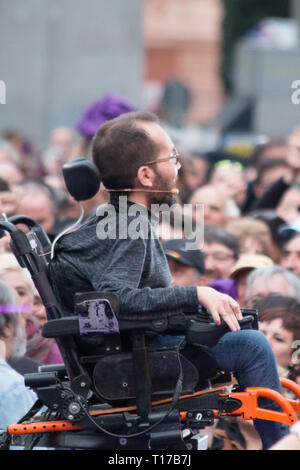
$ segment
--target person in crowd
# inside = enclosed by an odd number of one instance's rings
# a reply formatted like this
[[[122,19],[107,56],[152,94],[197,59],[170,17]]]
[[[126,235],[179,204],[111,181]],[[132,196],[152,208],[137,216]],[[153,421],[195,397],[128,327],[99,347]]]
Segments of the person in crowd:
[[[167,258],[172,279],[171,285],[175,286],[176,285],[180,286],[203,285],[203,279],[205,271],[203,255],[200,250],[190,250],[186,249],[187,243],[187,239],[172,239],[164,242],[163,245],[164,251]]]
[[[177,152],[171,139],[159,124],[157,118],[152,113],[139,113],[126,114],[103,124],[97,132],[93,140],[92,151],[93,160],[100,172],[104,186],[111,195],[110,202],[118,211],[122,210],[119,204],[119,196],[127,188],[128,205],[136,204],[140,209],[140,216],[145,218],[145,224],[141,224],[145,232],[139,237],[107,237],[99,242],[99,235],[103,218],[100,213],[76,231],[66,234],[58,241],[54,255],[49,265],[49,275],[55,293],[65,309],[66,313],[73,310],[73,301],[75,293],[97,290],[112,292],[118,295],[120,302],[119,308],[120,314],[131,317],[139,313],[145,315],[150,312],[185,313],[197,311],[199,303],[207,308],[211,313],[215,322],[219,324],[221,318],[227,323],[231,331],[225,334],[214,347],[214,354],[221,370],[234,372],[241,386],[265,386],[280,391],[281,387],[272,350],[264,335],[254,330],[240,330],[238,320],[242,318],[238,304],[231,297],[206,286],[171,286],[171,276],[163,249],[150,224],[148,211],[153,203],[165,203],[172,204],[179,165]],[[287,429],[279,423],[258,420],[255,424],[261,436],[264,448],[267,448],[287,433]],[[225,256],[233,262],[235,257],[232,249]],[[132,221],[126,206],[127,229]],[[115,217],[111,211],[112,221],[118,224],[119,217]],[[255,363],[255,374],[251,373]],[[197,354],[192,359],[197,362]]]
[[[9,361],[16,361],[24,356],[26,349],[26,343],[25,320],[21,314],[17,313],[18,303],[14,290],[0,280],[0,303],[3,309],[0,316],[0,429],[6,429],[8,425],[17,423],[31,408],[37,400],[36,394],[25,386],[23,376],[10,366]],[[8,313],[3,313],[6,305]],[[14,308],[17,310],[13,313]]]
[[[8,218],[16,213],[17,203],[19,191],[18,191],[17,187],[14,187],[13,190],[5,179],[1,177],[0,180],[0,213],[2,214],[4,213]]]
[[[205,263],[205,285],[211,285],[216,279],[226,279],[230,278],[230,273],[239,256],[239,246],[236,237],[226,231],[223,227],[207,226],[204,226],[204,235],[203,246],[200,247],[204,257]]]
[[[18,297],[27,325],[27,337],[26,352],[25,356],[19,364],[12,364],[14,368],[22,372],[31,368],[36,369],[37,364],[51,364],[62,363],[63,361],[56,343],[54,339],[44,338],[41,330],[43,325],[47,319],[45,308],[42,303],[39,295],[33,283],[29,273],[26,269],[20,267],[15,257],[12,253],[5,253],[0,255],[0,279],[14,289]]]
[[[292,271],[295,274],[300,277],[300,232],[295,232],[291,238],[283,246],[282,257],[281,262],[281,266],[288,270]]]
[[[24,179],[29,177],[32,178],[38,178],[42,177],[43,173],[42,162],[41,164],[39,145],[34,142],[21,134],[18,130],[12,128],[6,130],[3,134],[3,140],[9,143],[15,155],[13,159],[14,163],[22,173]]]
[[[69,158],[73,148],[75,142],[74,133],[73,129],[63,126],[62,127],[58,127],[52,130],[50,136],[49,148],[54,148],[59,150],[63,162],[67,161]]]
[[[8,183],[10,187],[13,187],[17,185],[23,181],[23,174],[21,170],[12,162],[1,162],[0,160],[0,173],[3,179]]]
[[[300,181],[294,183],[286,190],[275,209],[277,214],[289,224],[293,224],[300,216],[299,207],[300,209]]]
[[[191,155],[183,155],[181,162],[182,166],[178,176],[178,182],[177,186],[180,192],[180,198],[183,204],[188,202],[194,191],[195,191],[200,187],[207,183],[207,179],[210,167],[210,163],[208,159],[204,156],[200,155]]]
[[[282,256],[282,247],[286,240],[286,236],[281,232],[282,228],[286,226],[285,220],[278,216],[275,210],[269,209],[260,209],[249,213],[248,216],[255,221],[258,220],[264,222],[268,226],[270,234],[272,239],[271,252],[271,256],[275,264],[279,264]]]
[[[40,224],[48,235],[52,235],[54,230],[57,216],[57,202],[54,193],[50,187],[38,181],[33,181],[27,180],[19,187],[23,190],[23,195],[18,202],[16,210],[18,214],[22,214],[31,218]]]
[[[245,203],[247,195],[247,183],[243,165],[239,162],[235,162],[230,160],[221,160],[215,164],[211,173],[209,181],[209,184],[220,188],[233,199],[239,209],[243,207]]]
[[[290,169],[289,165],[287,161],[283,159],[274,158],[274,159],[269,158],[261,161],[258,167],[258,175],[256,179],[254,188],[255,194],[258,199],[262,197],[265,192],[271,187],[273,183],[277,181],[281,178],[286,176],[287,178],[290,174]]]
[[[204,185],[193,193],[188,204],[192,204],[194,209],[193,216],[196,220],[199,216],[197,210],[197,205],[202,205],[204,210],[204,222],[205,226],[211,225],[223,227],[232,219],[237,218],[240,214],[239,210],[233,199],[223,190],[212,185]],[[200,213],[202,217],[202,212],[200,212]]]
[[[26,357],[45,365],[61,364],[64,362],[59,349],[55,340],[51,338],[46,338],[42,336],[42,328],[47,320],[47,316],[45,307],[37,290],[35,288],[33,303],[30,316],[27,319],[28,326],[27,331],[27,342]]]
[[[163,246],[168,262],[172,279],[172,285],[186,286],[191,285],[206,285],[205,270],[204,255],[200,249],[187,250],[187,239],[171,239],[164,242]],[[217,279],[209,286],[220,292],[225,293],[235,299],[238,297],[237,290],[235,283],[232,279]]]
[[[62,174],[62,168],[64,164],[67,160],[63,153],[63,152],[60,148],[52,147],[45,150],[42,155],[42,160],[44,172],[45,174],[44,179],[47,177],[56,177]]]
[[[20,166],[20,155],[18,151],[14,145],[7,140],[5,139],[1,139],[0,142],[0,162],[3,163],[11,163],[17,167],[18,169]]]
[[[260,254],[241,254],[237,261],[230,272],[230,276],[235,282],[236,287],[237,291],[237,297],[239,304],[242,308],[246,308],[246,302],[245,298],[247,285],[247,280],[248,276],[253,270],[261,268],[268,266],[272,266],[274,264],[271,258],[267,256]]]
[[[293,297],[295,300],[300,301],[300,281],[297,275],[279,265],[274,264],[274,265],[256,269],[251,272],[247,278],[247,284],[245,296],[245,303],[248,308],[253,308],[259,299],[273,295],[281,295]]]
[[[8,285],[14,289],[23,308],[24,313],[30,313],[33,302],[34,289],[34,285],[29,273],[25,268],[21,268],[18,262],[13,253],[9,252],[7,253],[2,253],[0,256],[0,276],[1,280],[8,284]]]
[[[262,143],[257,144],[254,148],[251,157],[250,155],[251,165],[257,168],[259,163],[263,160],[276,158],[285,160],[287,157],[289,148],[288,143],[286,139],[276,139],[267,139],[267,141]]]
[[[58,178],[60,175],[62,178],[62,168],[65,163],[70,160],[71,155],[75,144],[74,134],[72,129],[67,127],[59,127],[52,130],[50,134],[49,145],[43,152],[41,156],[43,167],[45,173],[45,177],[54,177]]]
[[[262,161],[260,167],[258,164],[258,173],[269,165],[275,165],[281,164],[284,171],[281,173],[278,169],[278,167],[271,171],[266,172],[270,174],[267,179],[268,184],[263,186],[264,191],[255,192],[256,195],[252,201],[247,203],[247,208],[248,212],[270,209],[275,210],[287,190],[295,183],[299,180],[300,176],[299,151],[300,132],[298,127],[290,134],[287,140],[287,150],[286,157],[282,159],[276,164],[276,159],[268,163],[268,159]]]
[[[159,239],[162,242],[172,239],[179,239],[184,237],[183,228],[181,223],[176,222],[176,216],[173,210],[169,212],[168,217],[161,217],[156,226],[156,232]],[[180,215],[181,218],[181,212]]]
[[[164,211],[159,214],[158,221],[155,227],[155,230],[160,241],[163,242],[167,240],[185,238],[183,239],[191,240],[198,235],[199,240],[202,236],[203,230],[203,225],[194,220],[191,215],[190,206],[180,206],[177,202],[170,211]],[[187,211],[184,209],[188,207]]]
[[[268,296],[257,302],[256,306],[259,315],[260,331],[266,336],[270,343],[274,353],[279,369],[280,376],[291,378],[291,374],[295,380],[294,373],[298,364],[297,352],[300,342],[300,303],[290,296],[276,296]],[[298,370],[298,381],[300,372]]]
[[[78,157],[88,156],[89,155],[91,143],[93,138],[101,124],[118,116],[135,110],[135,107],[128,102],[123,97],[113,94],[106,95],[100,100],[90,104],[83,112],[78,123],[77,123],[76,128],[80,136],[80,141],[72,153],[70,158],[71,160]]]
[[[273,258],[276,248],[274,245],[269,227],[264,221],[249,217],[243,216],[237,218],[226,225],[226,231],[230,233],[237,238],[241,254],[261,254]]]

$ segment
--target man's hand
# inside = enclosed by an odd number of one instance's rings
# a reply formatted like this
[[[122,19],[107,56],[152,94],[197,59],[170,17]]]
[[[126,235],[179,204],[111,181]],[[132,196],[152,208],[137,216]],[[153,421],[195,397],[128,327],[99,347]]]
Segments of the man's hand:
[[[211,314],[215,323],[219,326],[222,318],[226,324],[227,324],[231,331],[236,331],[241,329],[237,320],[242,320],[242,314],[238,303],[234,299],[227,295],[221,293],[210,287],[197,287],[198,295],[198,300]]]

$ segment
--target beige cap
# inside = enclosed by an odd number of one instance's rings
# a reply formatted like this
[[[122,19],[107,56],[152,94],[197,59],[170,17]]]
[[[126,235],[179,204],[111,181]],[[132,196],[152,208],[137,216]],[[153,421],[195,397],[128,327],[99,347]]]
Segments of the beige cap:
[[[230,274],[230,277],[234,277],[242,271],[244,270],[248,270],[255,269],[268,266],[273,265],[274,263],[270,257],[260,254],[244,254],[239,257],[239,258],[233,267]]]

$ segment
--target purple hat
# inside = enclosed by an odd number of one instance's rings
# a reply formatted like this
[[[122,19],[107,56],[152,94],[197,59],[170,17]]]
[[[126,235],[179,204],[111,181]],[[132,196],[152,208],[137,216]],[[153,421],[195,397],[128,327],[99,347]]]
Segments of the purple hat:
[[[90,139],[94,136],[101,124],[116,117],[120,115],[128,112],[135,111],[136,109],[120,97],[116,95],[107,95],[100,101],[94,103],[88,106],[84,112],[79,122],[76,127],[78,131],[84,136]]]

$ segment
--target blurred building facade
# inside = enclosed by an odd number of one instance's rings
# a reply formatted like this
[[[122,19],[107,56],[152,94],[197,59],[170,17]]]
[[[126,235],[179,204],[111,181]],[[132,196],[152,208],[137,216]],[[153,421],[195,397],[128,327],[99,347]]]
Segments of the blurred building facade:
[[[187,122],[195,122],[204,123],[210,121],[221,108],[223,101],[223,89],[219,74],[221,30],[220,26],[223,14],[220,0],[146,0],[144,20],[145,66],[144,79],[146,84],[159,83],[163,85],[173,78],[182,81],[191,92],[192,101],[187,117]]]
[[[0,79],[6,83],[6,104],[0,106],[0,129],[15,128],[27,136],[44,144],[50,129],[56,126],[65,125],[73,126],[79,118],[84,108],[92,102],[101,99],[106,93],[117,93],[138,107],[141,94],[143,71],[142,24],[144,0],[110,0],[21,0],[0,0]]]

